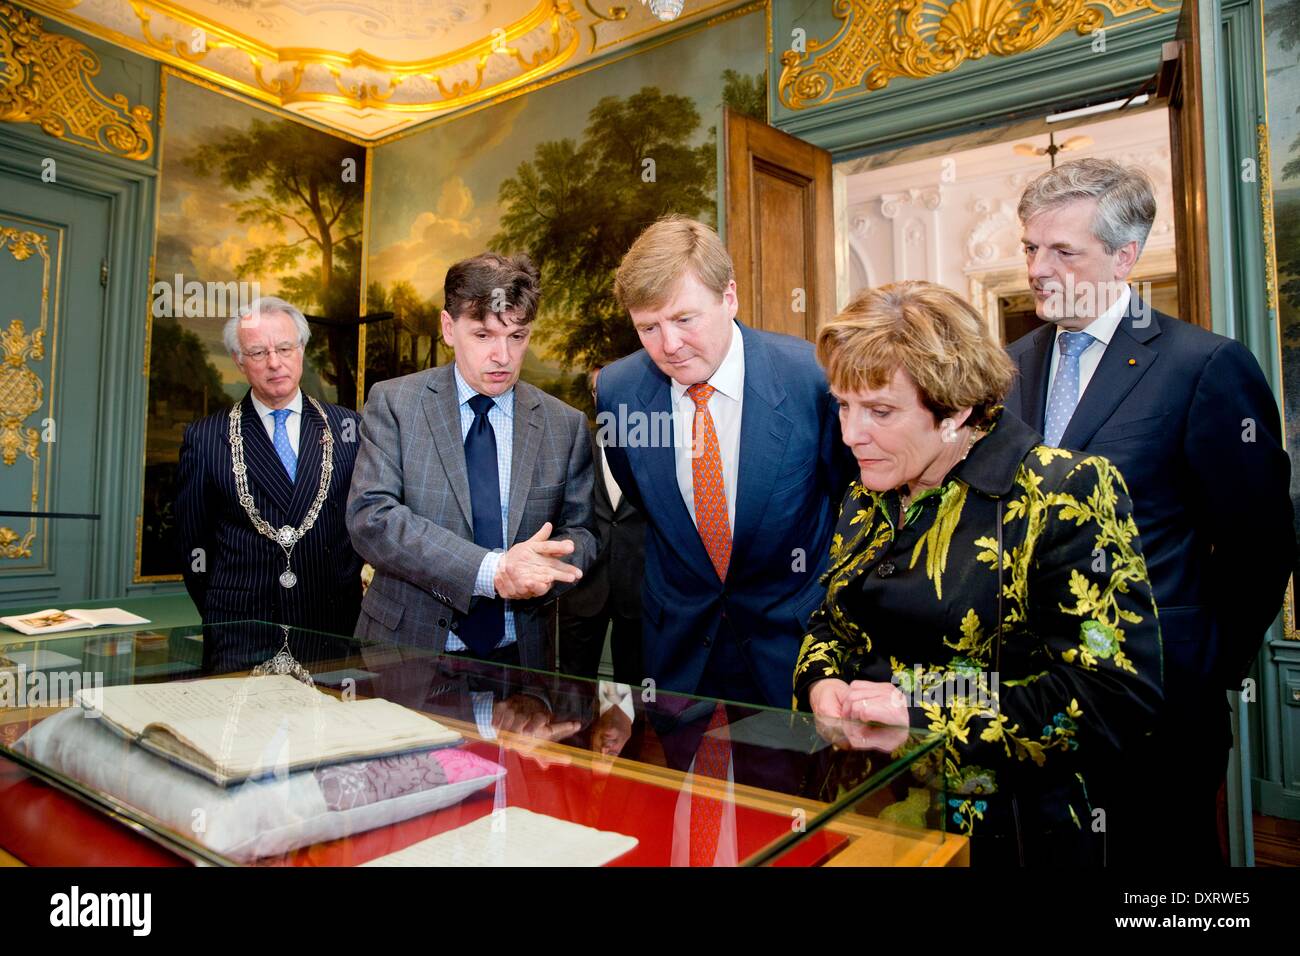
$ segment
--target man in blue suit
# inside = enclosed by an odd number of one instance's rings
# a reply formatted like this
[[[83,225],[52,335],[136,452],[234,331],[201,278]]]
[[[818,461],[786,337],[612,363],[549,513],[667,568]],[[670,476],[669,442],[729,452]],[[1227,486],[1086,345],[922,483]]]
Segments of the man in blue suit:
[[[1108,853],[1111,864],[1151,860],[1209,865],[1219,861],[1216,794],[1224,778],[1231,734],[1224,689],[1238,689],[1279,609],[1296,556],[1288,458],[1281,445],[1278,406],[1256,360],[1242,344],[1157,312],[1126,284],[1156,215],[1155,199],[1145,174],[1107,160],[1089,158],[1061,164],[1028,185],[1019,206],[1028,271],[1038,315],[1049,323],[1008,347],[1021,375],[1007,400],[1007,407],[1045,435],[1045,443],[1103,455],[1116,464],[1127,481],[1158,608],[1163,643],[1166,714],[1150,745],[1092,796],[1107,812]]]
[[[645,675],[663,689],[783,707],[790,706],[792,673],[807,618],[825,597],[819,578],[824,570],[838,502],[855,469],[840,436],[837,409],[808,341],[747,328],[736,321],[737,301],[733,265],[717,234],[699,222],[671,216],[647,228],[628,251],[616,276],[615,293],[633,322],[644,349],[605,368],[598,382],[597,425],[612,475],[647,522],[642,620]]]

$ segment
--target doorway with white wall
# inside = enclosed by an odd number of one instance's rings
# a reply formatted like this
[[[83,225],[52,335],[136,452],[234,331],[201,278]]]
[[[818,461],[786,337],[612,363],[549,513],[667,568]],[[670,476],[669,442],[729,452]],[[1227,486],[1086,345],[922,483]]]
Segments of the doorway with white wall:
[[[1155,186],[1158,214],[1131,281],[1138,284],[1143,299],[1165,314],[1179,316],[1168,115],[1165,107],[1114,102],[1089,109],[1058,113],[903,148],[863,156],[835,164],[839,292],[846,300],[865,288],[907,279],[932,281],[962,293],[986,319],[993,334],[1006,345],[1038,327],[1026,271],[1016,207],[1025,185],[1057,163],[1083,157],[1109,158],[1144,170]]]

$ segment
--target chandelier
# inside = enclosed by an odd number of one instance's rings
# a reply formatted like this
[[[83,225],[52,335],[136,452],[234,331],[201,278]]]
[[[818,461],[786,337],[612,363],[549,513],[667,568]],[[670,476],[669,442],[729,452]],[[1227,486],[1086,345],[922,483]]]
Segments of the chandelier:
[[[660,20],[666,22],[676,19],[682,11],[684,4],[684,0],[641,0],[642,4],[649,8],[650,12]]]

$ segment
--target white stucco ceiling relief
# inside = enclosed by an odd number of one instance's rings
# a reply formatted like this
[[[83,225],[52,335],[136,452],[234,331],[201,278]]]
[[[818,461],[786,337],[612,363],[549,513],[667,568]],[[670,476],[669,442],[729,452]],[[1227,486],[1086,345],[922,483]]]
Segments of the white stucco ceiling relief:
[[[679,19],[665,24],[643,4],[587,0],[23,0],[33,11],[190,72],[200,78],[291,111],[361,140],[376,140],[435,117],[489,100],[693,21],[703,20],[743,5],[745,0],[688,0]]]

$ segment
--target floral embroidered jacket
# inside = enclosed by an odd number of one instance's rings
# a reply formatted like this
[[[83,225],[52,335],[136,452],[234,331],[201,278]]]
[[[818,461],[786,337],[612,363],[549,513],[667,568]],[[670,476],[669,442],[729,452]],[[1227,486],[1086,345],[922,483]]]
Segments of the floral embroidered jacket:
[[[1040,436],[1012,414],[997,410],[993,426],[938,487],[915,498],[900,531],[898,492],[875,493],[855,481],[844,497],[830,552],[826,600],[810,619],[794,674],[795,707],[809,709],[808,689],[821,678],[896,682],[909,697],[913,724],[944,733],[948,826],[961,832],[1075,828],[1089,825],[1084,773],[1093,762],[1115,760],[1132,740],[1148,733],[1161,700],[1161,641],[1148,577],[1125,480],[1107,459],[1039,445]],[[1002,584],[1002,635],[998,639],[998,579]],[[999,562],[997,528],[1000,502],[1003,551]],[[1013,825],[1007,796],[1016,796]]]

